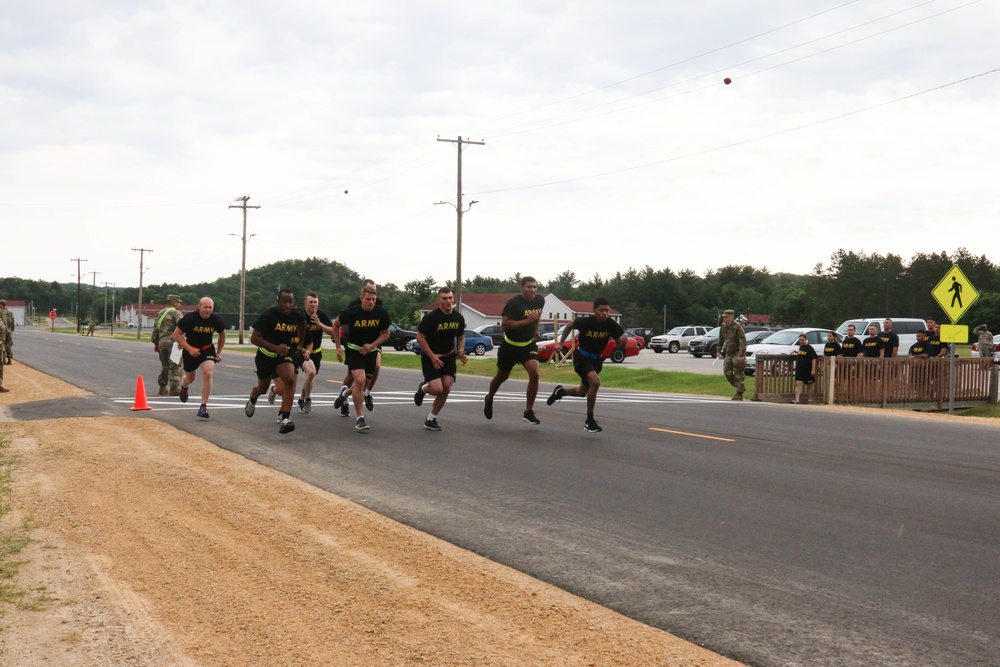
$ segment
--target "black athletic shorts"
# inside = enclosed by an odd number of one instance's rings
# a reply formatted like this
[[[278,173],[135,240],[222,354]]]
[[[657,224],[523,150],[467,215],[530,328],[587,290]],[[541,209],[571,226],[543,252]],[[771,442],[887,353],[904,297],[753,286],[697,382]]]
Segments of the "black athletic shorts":
[[[599,375],[603,367],[603,357],[596,359],[591,359],[583,356],[578,349],[574,355],[574,370],[580,376],[583,386],[589,387],[589,383],[587,379],[588,374],[593,371]]]
[[[183,370],[187,373],[196,371],[200,365],[206,361],[217,361],[217,354],[213,343],[205,348],[201,349],[199,356],[195,357],[190,355],[186,350],[182,350],[182,360]]]
[[[421,355],[421,362],[424,380],[429,382],[447,375],[455,378],[457,374],[457,370],[456,355],[451,353],[446,356],[440,356],[443,366],[440,368],[435,368],[430,358],[426,355]]]
[[[346,348],[345,353],[345,362],[349,371],[361,369],[365,371],[366,377],[371,377],[377,369],[379,353],[374,350],[363,356],[359,351],[350,348]]]
[[[529,361],[538,359],[537,344],[533,341],[526,345],[522,346],[510,344],[506,342],[500,346],[497,357],[497,366],[501,371],[508,372],[513,369],[515,365],[520,364],[522,365]]]
[[[257,377],[261,379],[269,379],[277,377],[277,367],[282,364],[289,363],[294,365],[292,357],[288,355],[284,356],[275,355],[271,356],[258,349],[255,358],[255,364]]]

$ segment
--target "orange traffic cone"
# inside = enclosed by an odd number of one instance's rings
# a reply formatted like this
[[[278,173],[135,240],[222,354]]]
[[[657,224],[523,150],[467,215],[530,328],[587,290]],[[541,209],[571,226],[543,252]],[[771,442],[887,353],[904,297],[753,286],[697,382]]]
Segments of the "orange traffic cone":
[[[136,392],[134,406],[130,409],[134,411],[143,410],[150,410],[152,409],[148,404],[143,379],[143,378],[140,374],[137,378]]]

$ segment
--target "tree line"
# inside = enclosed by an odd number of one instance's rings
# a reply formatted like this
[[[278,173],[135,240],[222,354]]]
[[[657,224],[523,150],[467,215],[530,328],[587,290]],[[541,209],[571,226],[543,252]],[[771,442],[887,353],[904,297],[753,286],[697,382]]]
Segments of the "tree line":
[[[916,255],[906,262],[898,255],[868,254],[840,249],[832,255],[829,264],[817,264],[809,275],[770,272],[765,268],[730,265],[699,275],[690,270],[632,268],[606,278],[596,274],[586,281],[568,270],[546,281],[536,274],[541,292],[551,292],[563,299],[589,301],[604,295],[623,316],[624,326],[651,327],[657,331],[679,325],[716,323],[721,310],[731,308],[739,312],[768,315],[774,324],[831,327],[853,317],[933,317],[944,322],[949,321],[930,293],[955,263],[981,295],[961,322],[965,324],[987,323],[996,328],[1000,320],[1000,270],[984,256],[977,257],[964,250]],[[246,271],[246,314],[256,314],[273,305],[278,288],[289,288],[300,298],[308,289],[318,292],[322,309],[333,316],[359,295],[362,276],[343,264],[320,258],[286,260]],[[28,280],[0,277],[0,297],[30,301],[41,316],[53,308],[70,317],[76,312],[77,284]],[[164,304],[168,293],[180,294],[185,303],[194,304],[202,296],[212,296],[218,312],[239,312],[239,273],[210,282],[191,285],[165,284],[144,286],[143,301]],[[392,283],[379,284],[379,295],[396,323],[413,328],[419,321],[419,309],[434,299],[441,284],[432,275],[398,286]],[[115,313],[122,303],[137,303],[138,288],[119,288],[110,297],[103,288],[82,287],[81,319],[102,321],[113,297]],[[463,281],[463,293],[518,293],[521,273],[505,278],[477,276]]]

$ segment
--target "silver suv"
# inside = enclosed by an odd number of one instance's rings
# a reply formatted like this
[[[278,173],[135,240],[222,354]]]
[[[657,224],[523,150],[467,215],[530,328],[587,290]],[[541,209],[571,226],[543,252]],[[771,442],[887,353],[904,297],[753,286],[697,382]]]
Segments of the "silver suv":
[[[662,353],[665,349],[671,353],[676,353],[682,349],[686,349],[690,340],[698,336],[704,336],[712,327],[693,325],[675,327],[664,334],[654,337],[650,340],[649,345],[656,353]]]

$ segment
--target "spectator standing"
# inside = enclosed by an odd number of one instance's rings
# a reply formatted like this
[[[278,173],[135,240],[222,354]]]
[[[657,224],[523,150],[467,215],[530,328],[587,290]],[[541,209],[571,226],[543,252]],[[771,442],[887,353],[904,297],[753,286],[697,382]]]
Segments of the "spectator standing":
[[[818,356],[814,348],[807,341],[806,334],[800,334],[797,341],[799,346],[796,352],[795,367],[795,397],[792,402],[796,404],[801,403],[801,395],[804,387],[807,394],[811,393],[812,386],[815,382],[816,368]]]
[[[745,390],[746,341],[745,332],[741,324],[735,321],[735,313],[732,309],[723,311],[723,323],[720,329],[718,345],[719,355],[723,357],[723,371],[726,378],[736,391],[731,400],[742,401]]]
[[[989,330],[986,324],[981,324],[972,331],[978,336],[977,345],[978,345],[980,358],[991,358],[995,350],[994,338],[992,333]]]
[[[897,357],[899,345],[899,336],[892,330],[893,326],[893,322],[890,318],[886,318],[883,323],[883,331],[879,336],[881,343],[881,356],[885,358]]]
[[[847,326],[847,334],[842,345],[842,356],[852,358],[857,357],[863,352],[863,344],[861,340],[856,337],[856,326],[852,324]]]
[[[180,365],[171,361],[171,353],[174,340],[173,333],[183,314],[178,310],[182,302],[180,296],[173,294],[168,294],[167,300],[169,305],[159,312],[151,333],[151,341],[158,355],[161,365],[161,370],[158,376],[159,395],[179,396],[182,373]]]
[[[7,308],[5,300],[0,299],[0,319],[2,319],[5,329],[2,340],[2,350],[0,356],[0,364],[12,365],[12,353],[12,334],[16,327],[16,323],[12,312]]]

